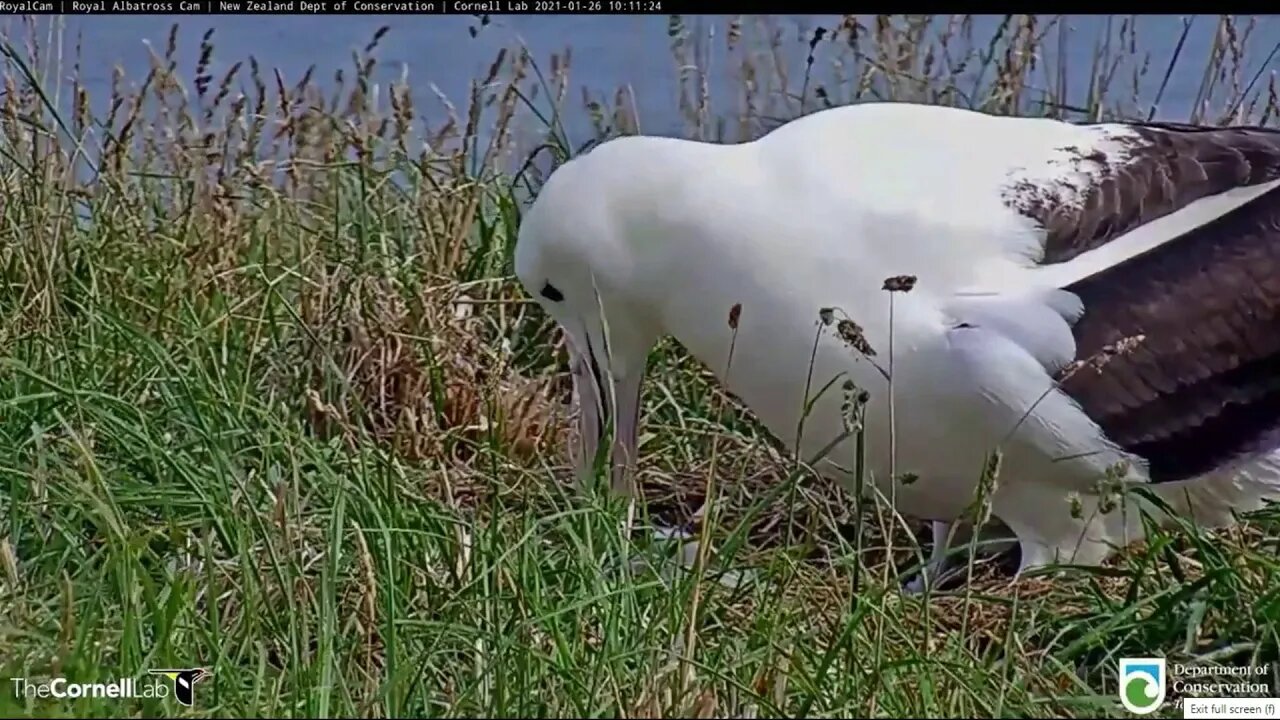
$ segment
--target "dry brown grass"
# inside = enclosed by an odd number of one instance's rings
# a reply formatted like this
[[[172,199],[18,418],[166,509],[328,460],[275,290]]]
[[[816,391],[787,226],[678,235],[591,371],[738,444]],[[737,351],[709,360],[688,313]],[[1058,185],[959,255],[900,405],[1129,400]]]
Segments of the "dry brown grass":
[[[130,88],[117,68],[104,118],[90,118],[88,108],[99,105],[73,76],[74,109],[67,123],[39,74],[48,64],[35,32],[28,33],[27,57],[12,56],[5,75],[4,126],[9,158],[4,189],[8,210],[0,261],[10,267],[14,332],[55,333],[74,324],[77,261],[104,252],[118,262],[97,267],[91,293],[109,293],[123,310],[146,315],[156,337],[171,338],[184,330],[178,309],[213,310],[212,323],[265,322],[251,314],[274,296],[281,296],[294,313],[290,336],[271,343],[262,362],[270,368],[269,392],[295,398],[291,402],[318,434],[386,443],[409,459],[442,456],[467,461],[466,447],[496,432],[496,443],[527,459],[557,440],[560,405],[553,378],[522,376],[495,341],[531,320],[512,284],[487,280],[503,263],[511,227],[480,230],[481,218],[510,202],[496,176],[511,151],[509,129],[530,59],[521,53],[504,54],[474,89],[464,114],[447,104],[433,123],[421,122],[408,86],[394,83],[381,98],[372,77],[378,43],[389,28],[379,30],[347,70],[322,83],[310,73],[290,80],[251,59],[214,78],[207,71],[216,46],[211,32],[205,35],[192,89],[175,63],[177,26],[139,85]],[[97,228],[88,234],[77,227],[76,214],[87,210]]]

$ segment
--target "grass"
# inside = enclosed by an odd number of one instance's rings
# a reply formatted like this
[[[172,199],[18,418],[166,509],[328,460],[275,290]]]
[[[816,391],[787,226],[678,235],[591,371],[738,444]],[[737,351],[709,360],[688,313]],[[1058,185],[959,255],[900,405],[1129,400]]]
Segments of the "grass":
[[[915,564],[914,536],[882,520],[856,539],[852,499],[800,469],[674,344],[655,350],[646,402],[641,479],[648,513],[670,522],[689,519],[714,477],[714,552],[702,573],[668,573],[664,545],[623,530],[627,508],[615,499],[574,493],[565,464],[568,388],[557,332],[515,285],[509,266],[520,210],[553,165],[579,149],[564,120],[582,112],[602,138],[638,127],[628,90],[570,105],[570,52],[539,60],[516,47],[502,54],[461,105],[438,101],[428,112],[404,85],[373,83],[380,31],[336,78],[286,78],[248,58],[213,78],[214,36],[206,34],[194,71],[176,68],[174,34],[143,79],[115,74],[111,98],[88,97],[75,44],[19,24],[5,39],[0,140],[0,676],[105,681],[160,667],[208,667],[190,709],[169,700],[34,700],[0,689],[0,713],[23,716],[428,716],[637,715],[1117,716],[1116,657],[1154,655],[1204,665],[1273,662],[1267,681],[1276,689],[1280,580],[1275,517],[1260,517],[1230,532],[1159,534],[1101,570],[1011,585],[980,568],[969,592],[915,600],[899,595],[893,570]],[[1252,22],[1220,17],[1207,57],[1145,57],[1136,19],[1108,22],[1089,68],[1050,51],[1069,31],[1059,19],[1011,16],[979,38],[969,17],[853,17],[794,38],[767,19],[727,18],[714,31],[673,16],[668,35],[680,86],[676,105],[691,137],[739,139],[828,104],[887,97],[1074,118],[1144,117],[1158,110],[1170,77],[1201,77],[1192,120],[1276,123],[1275,79],[1246,64]],[[716,580],[728,567],[754,573],[736,588]],[[730,63],[709,68],[709,43],[723,43]],[[650,559],[653,570],[627,571],[635,556]],[[735,90],[718,108],[712,86]],[[798,47],[803,73],[787,69]]]

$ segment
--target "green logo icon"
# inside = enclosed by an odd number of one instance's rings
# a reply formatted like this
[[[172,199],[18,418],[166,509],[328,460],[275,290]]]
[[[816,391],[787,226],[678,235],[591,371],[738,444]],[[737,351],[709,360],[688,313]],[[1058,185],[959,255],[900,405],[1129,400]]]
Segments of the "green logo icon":
[[[1166,666],[1164,658],[1122,658],[1119,662],[1119,692],[1122,705],[1132,713],[1144,715],[1153,712],[1160,707],[1166,696]]]

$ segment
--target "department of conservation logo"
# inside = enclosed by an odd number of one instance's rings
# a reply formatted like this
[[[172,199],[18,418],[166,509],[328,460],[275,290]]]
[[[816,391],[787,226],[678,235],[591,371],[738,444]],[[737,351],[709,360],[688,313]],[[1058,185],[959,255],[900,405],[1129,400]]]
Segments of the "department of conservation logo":
[[[175,699],[184,706],[192,707],[194,700],[194,687],[196,683],[210,676],[209,672],[201,668],[192,669],[153,669],[148,673],[166,676],[173,682],[173,690]]]
[[[1119,693],[1122,705],[1132,713],[1143,715],[1153,712],[1163,703],[1166,695],[1167,676],[1165,658],[1121,658],[1119,662]]]

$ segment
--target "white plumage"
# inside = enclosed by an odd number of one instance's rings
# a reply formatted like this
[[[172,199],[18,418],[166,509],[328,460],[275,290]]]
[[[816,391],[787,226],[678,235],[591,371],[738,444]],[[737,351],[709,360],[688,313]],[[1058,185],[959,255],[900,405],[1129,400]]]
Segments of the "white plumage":
[[[1136,510],[1098,513],[1097,482],[1113,467],[1128,467],[1128,481],[1170,480],[1149,485],[1178,511],[1215,526],[1280,494],[1280,453],[1267,439],[1280,425],[1270,385],[1250,374],[1245,393],[1254,412],[1238,425],[1257,442],[1244,449],[1220,440],[1193,458],[1212,467],[1183,476],[1139,451],[1168,436],[1153,415],[1160,402],[1181,408],[1195,392],[1186,372],[1159,374],[1183,361],[1222,368],[1208,380],[1238,391],[1229,358],[1183,356],[1202,347],[1184,337],[1159,341],[1150,362],[1107,374],[1081,370],[1078,394],[1059,387],[1054,375],[1097,348],[1077,348],[1114,330],[1101,315],[1192,312],[1184,296],[1124,295],[1127,269],[1162,252],[1194,247],[1222,216],[1236,218],[1226,241],[1280,264],[1267,242],[1280,202],[1271,192],[1280,176],[1280,135],[1245,128],[1209,134],[1192,128],[1108,124],[1080,126],[1048,119],[1006,118],[941,107],[881,103],[830,109],[788,123],[755,142],[727,146],[645,136],[612,140],[556,170],[522,221],[515,266],[523,285],[563,327],[571,349],[588,455],[608,414],[616,414],[615,473],[634,459],[638,400],[647,353],[659,336],[669,334],[714,371],[784,444],[794,448],[807,384],[815,391],[839,374],[868,391],[867,432],[869,471],[881,491],[906,515],[935,521],[941,530],[970,504],[988,452],[1000,445],[1004,459],[991,510],[1015,532],[1022,547],[1022,569],[1058,562],[1094,563],[1141,534]],[[835,389],[813,403],[798,448],[808,459],[841,433],[841,393]],[[824,333],[810,369],[815,323],[821,307],[838,307],[858,323],[875,356],[862,356],[833,333]],[[1261,279],[1256,287],[1223,291],[1263,298],[1237,336],[1262,328],[1280,334],[1280,290]],[[894,294],[892,354],[897,458],[891,462],[889,415],[890,296],[882,281],[898,274],[918,277],[914,291]],[[1228,261],[1198,269],[1164,258],[1170,269],[1140,267],[1145,287],[1181,272],[1238,272]],[[855,445],[845,441],[815,467],[849,483]],[[1186,410],[1184,433],[1236,421],[1228,401],[1221,412]],[[1128,396],[1103,382],[1139,384],[1149,406],[1129,408]],[[1249,363],[1280,357],[1253,343]],[[742,305],[736,340],[726,318],[735,304]],[[890,466],[920,478],[906,485],[889,477]],[[1084,516],[1073,518],[1069,498],[1083,500]]]

